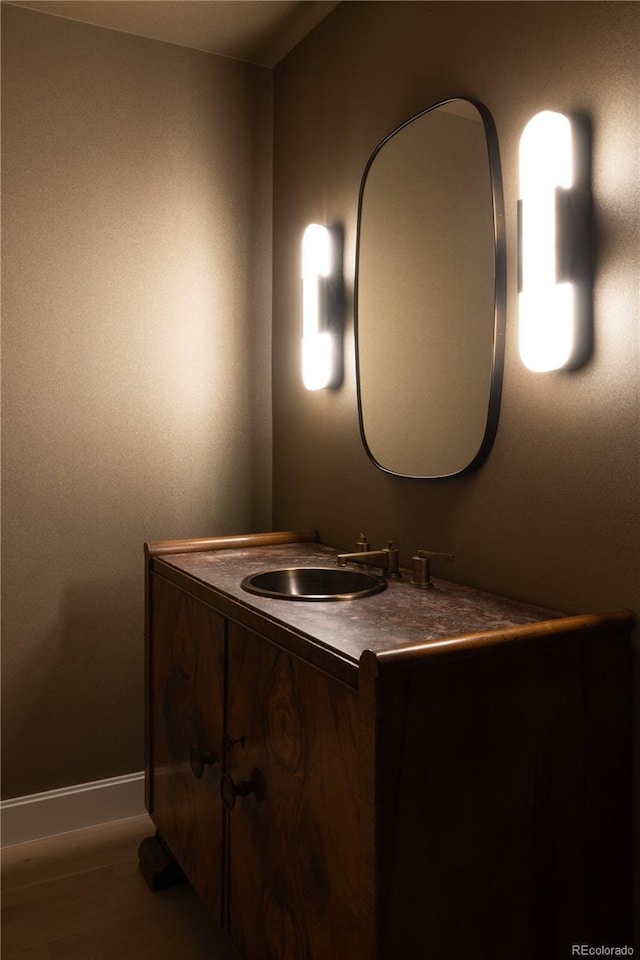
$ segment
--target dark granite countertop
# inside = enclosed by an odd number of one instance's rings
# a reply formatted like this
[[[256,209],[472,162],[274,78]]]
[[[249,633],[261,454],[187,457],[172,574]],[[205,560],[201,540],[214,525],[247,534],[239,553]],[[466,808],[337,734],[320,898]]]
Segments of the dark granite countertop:
[[[558,618],[563,614],[528,605],[434,577],[435,589],[421,590],[409,585],[409,577],[401,581],[390,581],[386,590],[373,596],[347,601],[296,601],[265,598],[248,593],[241,586],[242,578],[255,573],[282,568],[303,566],[334,567],[337,550],[315,543],[295,543],[289,544],[227,549],[166,555],[159,561],[204,584],[239,604],[316,642],[355,663],[366,649],[378,653],[479,632],[502,629]]]

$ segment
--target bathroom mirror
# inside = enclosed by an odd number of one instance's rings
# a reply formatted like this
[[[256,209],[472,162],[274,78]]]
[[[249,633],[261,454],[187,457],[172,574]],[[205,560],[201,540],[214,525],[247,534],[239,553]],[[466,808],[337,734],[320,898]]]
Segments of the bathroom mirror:
[[[361,183],[358,212],[355,300],[358,407],[361,434],[368,455],[379,468],[396,475],[419,478],[450,477],[476,468],[487,455],[496,433],[501,391],[505,303],[505,265],[502,192],[497,138],[491,116],[483,104],[458,98],[436,104],[401,125],[380,143],[368,161]]]

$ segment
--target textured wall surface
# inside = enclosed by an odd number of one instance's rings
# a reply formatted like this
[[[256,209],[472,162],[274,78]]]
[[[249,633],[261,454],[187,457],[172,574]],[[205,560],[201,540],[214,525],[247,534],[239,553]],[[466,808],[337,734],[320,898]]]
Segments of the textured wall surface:
[[[131,772],[143,766],[143,541],[269,528],[271,503],[270,398],[271,71],[3,4],[2,94],[3,104],[3,793],[9,797]]]
[[[344,2],[276,68],[274,92],[274,516],[275,527],[317,527],[325,543],[348,549],[363,529],[376,547],[394,537],[406,562],[417,547],[455,553],[455,563],[435,567],[439,575],[572,613],[628,608],[640,613],[640,227],[640,5],[632,3],[471,2],[467,3]],[[367,458],[359,439],[354,373],[352,296],[347,298],[345,384],[335,392],[306,393],[299,377],[299,240],[305,225],[314,220],[344,225],[346,291],[353,292],[357,204],[360,179],[371,150],[399,123],[438,100],[464,95],[482,100],[493,114],[499,139],[505,192],[508,273],[506,349],[502,409],[495,444],[486,463],[470,476],[436,481],[398,479],[378,471]],[[593,186],[596,226],[594,299],[595,351],[591,361],[577,373],[534,374],[523,368],[517,352],[516,221],[518,140],[525,123],[542,108],[586,113],[593,129]]]

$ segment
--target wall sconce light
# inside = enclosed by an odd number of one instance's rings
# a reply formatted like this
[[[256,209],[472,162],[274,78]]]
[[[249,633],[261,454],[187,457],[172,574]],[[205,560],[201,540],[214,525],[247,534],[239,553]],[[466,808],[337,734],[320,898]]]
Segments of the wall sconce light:
[[[592,345],[590,261],[591,246],[589,173],[586,131],[563,114],[545,110],[534,116],[525,127],[520,142],[519,162],[520,174],[520,197],[518,204],[519,347],[522,361],[531,371],[539,372],[578,367],[589,357]]]
[[[302,300],[303,322],[302,347],[302,376],[304,385],[309,391],[339,386],[342,380],[342,346],[341,327],[343,311],[342,294],[342,239],[340,230],[316,224],[310,224],[304,231],[302,242]]]

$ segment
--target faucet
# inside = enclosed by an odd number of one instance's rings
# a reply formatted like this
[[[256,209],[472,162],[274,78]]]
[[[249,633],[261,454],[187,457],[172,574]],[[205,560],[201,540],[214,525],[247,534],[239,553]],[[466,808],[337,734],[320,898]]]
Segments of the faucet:
[[[401,579],[402,575],[399,571],[399,549],[394,546],[394,541],[387,541],[387,547],[374,551],[370,550],[364,534],[361,534],[354,553],[345,553],[337,555],[337,566],[345,566],[347,562],[371,566],[379,566],[388,579]]]

